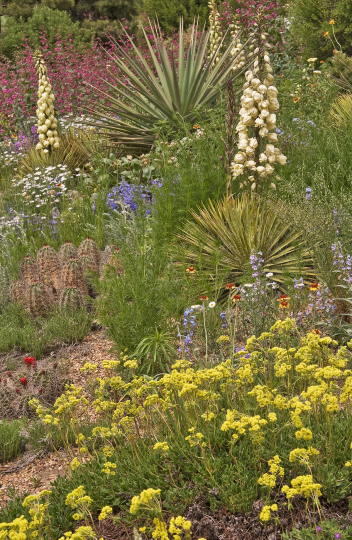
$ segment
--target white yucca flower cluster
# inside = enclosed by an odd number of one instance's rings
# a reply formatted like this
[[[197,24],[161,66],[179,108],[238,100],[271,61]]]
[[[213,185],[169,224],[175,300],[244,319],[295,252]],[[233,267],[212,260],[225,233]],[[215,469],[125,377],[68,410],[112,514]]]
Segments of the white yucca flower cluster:
[[[53,104],[55,99],[47,72],[47,68],[46,67],[40,51],[36,51],[35,55],[37,72],[39,76],[38,95],[37,108],[36,113],[38,121],[37,127],[39,142],[36,147],[37,150],[44,150],[44,153],[49,153],[50,149],[59,147],[59,141],[57,129],[57,121],[54,115],[54,106]]]
[[[240,120],[236,128],[239,139],[238,146],[239,152],[234,156],[234,160],[231,166],[232,174],[234,178],[241,176],[248,170],[252,174],[247,178],[251,184],[251,189],[254,190],[263,178],[271,176],[274,172],[274,163],[285,164],[287,159],[273,143],[278,141],[276,132],[272,132],[276,127],[276,113],[279,108],[279,103],[277,98],[278,90],[273,84],[274,80],[267,47],[266,36],[260,33],[259,45],[254,51],[255,58],[253,69],[247,71],[245,75],[246,81],[243,87],[243,94],[241,98]],[[249,134],[249,128],[253,131],[251,138]],[[265,149],[261,139],[265,139]],[[271,187],[275,188],[275,184],[271,183]],[[240,187],[247,184],[244,182]]]
[[[243,67],[245,63],[245,56],[242,44],[238,36],[240,31],[240,27],[238,23],[238,18],[234,15],[234,21],[231,27],[231,36],[234,41],[234,45],[230,52],[231,56],[234,57],[238,54],[238,58],[234,64],[232,69],[235,71]]]
[[[210,32],[209,41],[209,46],[208,59],[211,59],[217,50],[221,41],[221,37],[218,8],[215,0],[210,0],[208,4],[210,10],[209,17]],[[214,65],[219,61],[220,57],[218,56],[214,59]]]

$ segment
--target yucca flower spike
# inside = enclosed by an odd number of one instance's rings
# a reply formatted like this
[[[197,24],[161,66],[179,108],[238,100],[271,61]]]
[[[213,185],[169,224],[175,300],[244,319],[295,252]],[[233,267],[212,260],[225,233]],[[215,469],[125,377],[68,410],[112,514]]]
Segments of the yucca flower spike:
[[[46,153],[50,153],[51,150],[60,146],[57,129],[57,121],[54,115],[54,101],[55,99],[47,72],[47,69],[41,53],[38,49],[35,53],[36,66],[39,77],[38,88],[38,97],[36,114],[38,119],[37,129],[39,140],[39,142],[36,147],[37,150],[42,150]]]

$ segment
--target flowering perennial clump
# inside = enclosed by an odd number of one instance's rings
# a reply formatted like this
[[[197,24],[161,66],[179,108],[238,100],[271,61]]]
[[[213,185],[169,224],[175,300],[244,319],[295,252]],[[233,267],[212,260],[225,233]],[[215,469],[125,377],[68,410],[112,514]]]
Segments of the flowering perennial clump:
[[[280,107],[277,97],[278,90],[273,84],[274,79],[268,50],[270,46],[267,40],[267,33],[261,30],[260,18],[258,16],[258,23],[256,33],[257,46],[254,50],[254,67],[245,73],[246,81],[243,87],[243,94],[241,98],[240,120],[236,128],[238,135],[238,147],[239,151],[235,156],[232,165],[232,174],[234,179],[248,173],[248,178],[252,191],[256,189],[263,180],[272,177],[275,163],[286,164],[286,157],[272,144],[278,141],[275,130],[276,126],[276,113]],[[240,187],[247,186],[247,178],[240,182]],[[271,187],[275,188],[275,184],[271,182]],[[266,139],[265,148],[263,143]],[[253,132],[251,137],[250,130]]]
[[[42,150],[46,153],[48,153],[54,148],[58,148],[60,146],[57,129],[57,121],[54,115],[54,101],[55,99],[47,72],[47,69],[40,51],[36,51],[35,55],[37,72],[39,76],[38,98],[36,114],[38,119],[38,132],[39,142],[36,147],[37,150]]]

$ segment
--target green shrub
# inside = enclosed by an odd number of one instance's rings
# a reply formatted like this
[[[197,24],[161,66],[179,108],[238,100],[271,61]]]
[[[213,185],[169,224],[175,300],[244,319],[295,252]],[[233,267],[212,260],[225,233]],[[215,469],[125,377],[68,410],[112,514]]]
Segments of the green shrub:
[[[304,58],[317,57],[322,60],[332,55],[333,49],[339,49],[339,44],[341,45],[343,52],[352,55],[351,37],[352,39],[352,4],[351,0],[340,0],[336,2],[329,0],[322,0],[318,6],[316,0],[295,0],[289,4],[290,32],[294,42],[300,49],[303,53]],[[335,40],[332,27],[329,23],[334,19],[334,31],[336,38]],[[324,37],[324,32],[330,33]]]
[[[54,312],[51,316],[46,319],[40,317],[32,319],[20,304],[9,304],[2,312],[0,316],[0,352],[7,352],[16,347],[25,353],[32,355],[38,358],[42,357],[45,352],[63,343],[70,343],[81,340],[90,331],[93,317],[84,309],[73,312],[69,310],[59,310]]]
[[[185,29],[199,16],[199,24],[202,28],[207,18],[209,9],[207,0],[140,0],[138,8],[139,13],[148,14],[153,21],[157,17],[163,30],[170,32],[176,30],[178,27],[180,17],[183,17]]]
[[[14,420],[10,421],[4,420],[0,420],[0,462],[3,463],[11,460],[15,458],[23,452],[25,447],[25,437],[21,433],[22,429],[25,427],[26,423],[24,420]]]
[[[45,6],[38,5],[34,7],[32,15],[25,21],[21,19],[17,21],[12,17],[8,17],[6,23],[6,33],[0,36],[0,54],[11,58],[20,47],[24,37],[27,37],[32,48],[40,48],[40,36],[41,32],[45,31],[49,47],[54,45],[57,34],[66,39],[69,34],[75,45],[89,45],[92,39],[93,34],[90,30],[81,28],[79,22],[73,22],[69,14],[65,11],[53,10]]]

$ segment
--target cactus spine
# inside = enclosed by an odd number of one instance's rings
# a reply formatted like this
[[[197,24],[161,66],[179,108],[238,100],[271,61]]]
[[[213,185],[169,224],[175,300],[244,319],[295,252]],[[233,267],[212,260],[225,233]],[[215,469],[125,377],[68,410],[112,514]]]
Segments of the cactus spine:
[[[99,250],[94,240],[88,238],[83,240],[80,245],[78,249],[78,258],[84,258],[84,265],[91,270],[95,272],[99,272],[100,254]],[[91,260],[88,262],[87,256]]]
[[[58,255],[54,249],[50,245],[45,245],[38,251],[37,255],[37,259],[41,277],[43,282],[52,292],[56,297],[60,289],[61,276],[62,268],[60,259]]]
[[[47,312],[52,306],[49,296],[44,285],[38,281],[38,282],[30,284],[26,291],[27,301],[27,308],[31,315],[35,316],[44,316]]]
[[[20,269],[21,280],[24,286],[26,287],[38,281],[39,281],[39,268],[37,263],[35,259],[30,256],[26,256],[23,260],[21,264]]]
[[[61,247],[59,251],[59,256],[63,262],[65,262],[72,258],[77,257],[78,255],[77,248],[70,242],[65,242]]]
[[[61,307],[68,307],[74,310],[84,306],[84,298],[80,289],[72,286],[68,286],[63,289],[60,296],[59,305]]]
[[[78,258],[72,258],[66,262],[62,271],[61,286],[63,291],[66,288],[78,288],[81,292],[83,296],[87,296],[88,292],[87,286],[84,279],[82,265]]]

